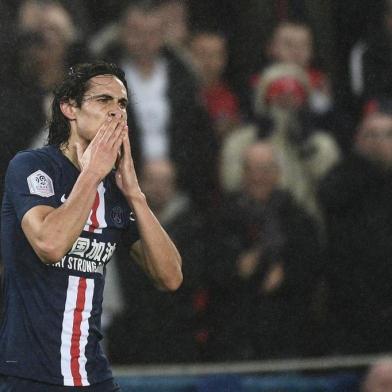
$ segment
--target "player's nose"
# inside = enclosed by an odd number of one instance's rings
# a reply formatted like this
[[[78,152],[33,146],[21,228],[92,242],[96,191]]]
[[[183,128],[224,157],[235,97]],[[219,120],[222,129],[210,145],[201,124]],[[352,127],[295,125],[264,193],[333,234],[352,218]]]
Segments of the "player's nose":
[[[109,116],[111,116],[115,118],[120,119],[124,118],[124,113],[120,110],[113,110],[109,112]]]

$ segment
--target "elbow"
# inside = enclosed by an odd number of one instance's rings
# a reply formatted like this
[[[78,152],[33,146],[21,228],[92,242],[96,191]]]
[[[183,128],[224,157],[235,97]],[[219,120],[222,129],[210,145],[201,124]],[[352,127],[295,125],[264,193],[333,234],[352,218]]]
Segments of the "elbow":
[[[53,264],[59,262],[65,254],[60,247],[55,244],[51,242],[42,242],[37,244],[35,251],[36,253],[40,259],[44,264]]]
[[[163,290],[173,292],[180,288],[182,284],[183,280],[183,275],[181,269],[181,265],[182,264],[178,263],[175,270],[169,275],[161,282],[161,286]]]
[[[183,276],[181,270],[175,277],[170,280],[170,282],[167,282],[166,287],[167,290],[173,292],[179,289],[182,284],[183,280]]]

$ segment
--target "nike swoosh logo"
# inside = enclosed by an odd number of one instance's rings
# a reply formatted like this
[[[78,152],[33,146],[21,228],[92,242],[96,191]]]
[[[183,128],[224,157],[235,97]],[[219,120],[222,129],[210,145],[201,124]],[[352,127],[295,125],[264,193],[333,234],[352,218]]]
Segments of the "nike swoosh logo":
[[[65,195],[64,193],[61,197],[61,199],[60,199],[63,204],[66,200]]]

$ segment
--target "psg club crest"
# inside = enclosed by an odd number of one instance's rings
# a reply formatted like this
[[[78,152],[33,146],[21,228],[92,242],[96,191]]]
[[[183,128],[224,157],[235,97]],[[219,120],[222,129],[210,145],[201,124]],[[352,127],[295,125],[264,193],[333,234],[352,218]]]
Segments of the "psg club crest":
[[[114,223],[115,227],[119,227],[123,226],[124,222],[124,213],[121,207],[117,206],[116,206],[112,209],[111,214],[111,218]]]

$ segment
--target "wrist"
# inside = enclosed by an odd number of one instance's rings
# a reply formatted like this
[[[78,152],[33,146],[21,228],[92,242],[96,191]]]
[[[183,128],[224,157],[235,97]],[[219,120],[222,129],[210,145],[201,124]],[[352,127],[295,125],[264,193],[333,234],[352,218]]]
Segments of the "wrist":
[[[93,185],[93,186],[97,187],[102,180],[101,176],[97,173],[91,170],[84,169],[86,170],[82,170],[79,176],[82,180],[89,184]]]
[[[125,197],[129,205],[133,208],[138,205],[142,204],[146,204],[146,198],[143,192],[139,190],[140,191],[135,192],[125,195]]]

